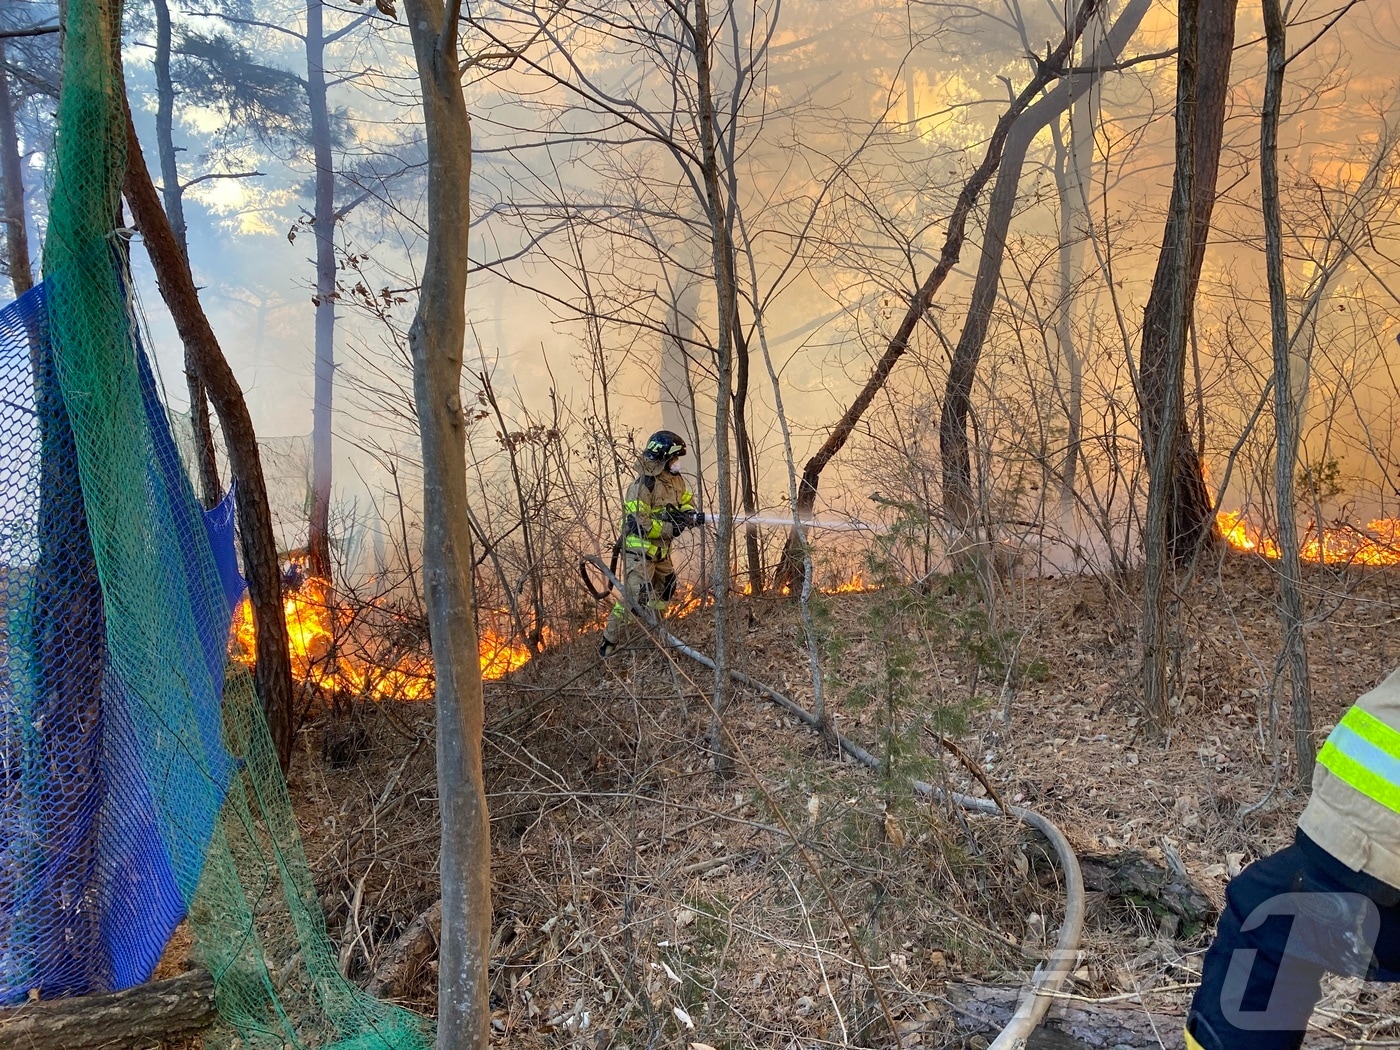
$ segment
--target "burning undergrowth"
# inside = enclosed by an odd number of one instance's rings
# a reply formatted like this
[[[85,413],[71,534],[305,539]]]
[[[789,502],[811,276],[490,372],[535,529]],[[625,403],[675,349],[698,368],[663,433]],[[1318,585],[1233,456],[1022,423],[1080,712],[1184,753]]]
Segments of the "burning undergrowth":
[[[1371,520],[1364,525],[1343,520],[1319,527],[1317,522],[1309,522],[1299,538],[1300,561],[1319,565],[1384,567],[1400,565],[1400,518],[1380,518]],[[1219,512],[1216,517],[1217,531],[1232,549],[1246,553],[1254,553],[1273,561],[1282,556],[1277,541],[1240,511]]]
[[[433,670],[426,619],[416,599],[391,595],[369,595],[338,590],[323,578],[289,574],[284,589],[284,616],[287,624],[293,679],[309,696],[328,699],[332,705],[368,700],[422,701],[433,696]],[[533,651],[512,627],[509,610],[478,610],[479,659],[483,680],[496,681],[524,666],[537,652],[560,645],[565,639],[547,626],[542,628]],[[245,596],[235,614],[230,644],[230,657],[248,666],[254,661],[255,635],[249,600]],[[703,595],[689,584],[677,593],[667,614],[673,620],[685,619],[705,606]],[[870,589],[858,573],[825,589],[826,594],[858,593]],[[590,629],[600,629],[607,613],[604,608]]]
[[[298,579],[284,589],[284,614],[287,625],[293,677],[303,690],[339,701],[427,700],[433,695],[433,669],[426,618],[415,600],[341,592],[320,577]],[[483,679],[496,680],[526,664],[532,652],[505,627],[506,615],[487,612],[478,623],[480,663]],[[255,650],[255,637],[249,602],[246,596],[235,614],[229,654],[240,662],[251,665]],[[543,632],[547,644],[550,632]]]

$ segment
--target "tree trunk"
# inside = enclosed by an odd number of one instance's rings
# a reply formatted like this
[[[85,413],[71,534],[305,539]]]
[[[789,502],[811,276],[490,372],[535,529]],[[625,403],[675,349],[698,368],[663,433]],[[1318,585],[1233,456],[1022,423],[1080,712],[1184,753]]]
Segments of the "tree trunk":
[[[1183,389],[1186,339],[1194,285],[1189,272],[1198,231],[1191,219],[1197,173],[1198,134],[1195,124],[1207,116],[1199,112],[1198,22],[1202,0],[1182,0],[1178,7],[1178,70],[1175,136],[1175,169],[1170,209],[1143,335],[1142,387],[1143,437],[1149,480],[1143,543],[1144,561],[1142,649],[1143,706],[1156,726],[1165,726],[1171,711],[1167,625],[1168,572],[1174,551],[1170,520],[1178,498],[1175,482],[1181,457],[1193,455],[1185,426]],[[1147,371],[1149,342],[1155,349],[1151,382]],[[1162,400],[1153,403],[1147,394],[1154,389]],[[1204,0],[1208,6],[1220,0]]]
[[[140,985],[120,992],[30,1003],[0,1012],[0,1046],[28,1050],[112,1050],[119,1047],[147,1047],[173,1041],[177,1037],[209,1027],[217,1019],[213,979],[208,972],[199,968],[169,979]]]
[[[707,0],[696,0],[691,34],[696,70],[696,85],[703,178],[711,235],[717,306],[716,368],[718,385],[716,401],[716,492],[719,505],[712,582],[715,620],[714,683],[710,745],[717,773],[729,776],[733,762],[723,730],[722,720],[731,688],[728,670],[727,636],[730,578],[730,551],[733,523],[729,476],[730,394],[733,382],[734,315],[731,308],[736,301],[732,246],[726,234],[725,210],[719,184],[718,151],[711,77],[710,27]]]
[[[1090,223],[1082,196],[1085,180],[1084,173],[1091,163],[1086,145],[1092,147],[1091,132],[1081,128],[1094,103],[1089,102],[1071,109],[1069,142],[1065,141],[1058,122],[1052,122],[1051,129],[1056,154],[1055,171],[1060,210],[1059,285],[1056,320],[1056,340],[1067,374],[1068,390],[1063,393],[1066,422],[1065,448],[1059,471],[1060,510],[1066,517],[1072,512],[1081,456],[1083,356],[1077,343],[1074,327],[1076,298],[1075,293],[1082,271],[1083,239],[1089,235]]]
[[[8,268],[16,298],[30,290],[34,283],[28,245],[27,217],[22,176],[22,166],[9,79],[5,72],[6,64],[4,39],[0,39],[0,176],[3,182],[3,197],[0,201],[3,212],[0,219],[6,230],[6,247]]]
[[[752,517],[757,514],[757,473],[755,461],[756,453],[747,427],[747,408],[749,381],[749,345],[738,325],[737,300],[737,275],[735,269],[731,268],[731,278],[736,300],[734,309],[735,387],[733,408],[736,456],[739,473],[741,505],[746,516]],[[750,522],[744,528],[747,576],[750,594],[762,594],[765,582],[758,527]]]
[[[471,130],[460,81],[457,0],[405,0],[422,93],[428,158],[428,243],[417,310],[409,332],[424,478],[424,575],[434,663],[437,730],[436,754],[442,831],[440,865],[442,895],[437,1046],[442,1050],[487,1050],[489,1043],[488,967],[491,918],[490,830],[482,766],[484,707],[473,606],[472,553],[467,511],[465,428],[461,398],[470,207]]]
[[[105,608],[84,502],[75,473],[78,455],[70,420],[44,332],[35,324],[28,330],[39,438],[38,556],[34,572],[30,641],[38,665],[28,673],[29,687],[13,690],[18,702],[17,721],[26,727],[28,757],[15,777],[7,777],[6,810],[22,814],[17,823],[33,823],[33,839],[41,861],[43,897],[52,901],[80,902],[89,890],[99,862],[100,828],[96,819],[73,819],[73,814],[96,813],[105,790],[103,755],[103,676],[92,671],[107,664]],[[68,966],[71,959],[97,956],[102,951],[97,912],[70,905],[54,911],[62,926],[35,938],[34,972],[53,982],[36,987],[47,998],[89,990],[56,982],[60,974],[81,982],[87,975]]]
[[[183,210],[183,188],[180,183],[173,134],[173,112],[175,92],[170,69],[171,41],[172,31],[168,0],[154,0],[156,19],[156,43],[153,63],[157,87],[156,134],[162,177],[162,196],[166,213],[181,254],[188,262],[187,228]],[[190,350],[185,348],[184,370],[189,397],[194,452],[200,485],[200,498],[206,509],[216,506],[222,495],[206,393],[190,355]]]
[[[1175,171],[1171,204],[1159,261],[1145,313],[1139,368],[1139,399],[1144,455],[1149,462],[1160,437],[1165,434],[1172,451],[1162,483],[1169,487],[1166,540],[1173,561],[1188,564],[1213,535],[1213,514],[1200,457],[1189,435],[1184,404],[1184,349],[1179,355],[1174,344],[1178,322],[1189,325],[1209,234],[1221,149],[1234,35],[1236,0],[1195,0],[1192,6],[1198,26],[1189,43],[1190,52],[1179,55],[1179,65],[1189,66],[1199,85],[1188,98],[1178,90],[1178,132],[1183,119],[1182,105],[1189,109],[1191,171]],[[1172,432],[1167,435],[1167,416],[1170,411]],[[1178,311],[1178,296],[1183,304],[1184,321]],[[1176,228],[1189,223],[1189,231]]]
[[[188,258],[187,228],[183,210],[182,189],[180,184],[173,137],[173,114],[175,91],[171,75],[170,62],[172,43],[172,27],[168,0],[154,0],[156,19],[156,42],[153,61],[157,93],[156,129],[158,152],[162,177],[162,198],[173,235],[182,255]]]
[[[814,455],[807,461],[799,484],[796,515],[809,516],[814,509],[822,470],[842,449],[875,396],[881,390],[896,364],[907,350],[915,327],[931,307],[934,297],[958,261],[965,238],[967,220],[981,192],[998,167],[1011,127],[1051,81],[1059,77],[1084,27],[1097,8],[1099,0],[1084,0],[1071,26],[1056,49],[1037,65],[1038,71],[1001,116],[991,136],[984,157],[962,189],[949,218],[948,229],[938,262],[912,298],[903,318],[864,386]],[[803,569],[803,538],[795,528],[787,539],[774,587],[791,589]]]
[[[380,957],[373,976],[365,988],[366,994],[379,999],[392,999],[406,996],[411,990],[411,983],[437,950],[441,938],[442,904],[440,899],[417,917]]]
[[[976,531],[978,510],[973,494],[967,425],[973,384],[994,308],[1006,242],[1026,153],[1036,136],[1089,90],[1097,76],[1091,69],[1111,63],[1122,50],[1149,8],[1150,0],[1131,0],[1089,61],[1090,74],[1062,80],[1052,91],[1028,108],[1009,131],[990,199],[980,262],[963,331],[953,353],[946,384],[939,427],[944,507],[948,527],[956,532]]]
[[[322,0],[306,0],[307,90],[315,171],[314,180],[313,228],[316,251],[315,348],[312,450],[312,507],[308,525],[309,573],[330,580],[332,570],[329,545],[329,509],[332,479],[332,414],[335,359],[336,288],[334,170],[325,70],[324,6]]]
[[[1261,199],[1270,307],[1276,446],[1275,483],[1280,561],[1280,615],[1282,634],[1281,665],[1286,666],[1293,720],[1297,783],[1304,788],[1311,784],[1316,753],[1310,705],[1311,691],[1304,623],[1300,560],[1295,514],[1294,473],[1298,452],[1300,416],[1290,343],[1278,183],[1278,129],[1286,63],[1286,27],[1279,0],[1262,0],[1267,58],[1264,100],[1261,121]]]
[[[1067,1000],[1053,1006],[1044,1022],[1031,1036],[1026,1045],[1028,1050],[1163,1050],[1182,1050],[1184,1018],[1176,1015],[1148,1014],[1140,1004],[1103,1004]],[[952,1007],[959,1028],[968,1033],[994,1033],[1004,1028],[1017,1009],[1025,988],[1021,986],[976,985],[960,982],[950,982],[944,986],[943,996]]]
[[[287,628],[283,609],[280,570],[256,436],[243,394],[200,304],[188,263],[180,252],[152,182],[127,108],[128,155],[124,191],[136,226],[142,234],[165,301],[198,374],[214,404],[227,445],[232,473],[236,483],[236,511],[256,636],[255,684],[284,772],[289,762],[296,727]]]
[[[1091,84],[1087,97],[1071,108],[1068,143],[1063,140],[1058,121],[1051,124],[1056,152],[1056,177],[1061,216],[1059,260],[1059,300],[1056,321],[1057,342],[1068,376],[1068,390],[1065,394],[1066,443],[1059,475],[1061,513],[1072,512],[1081,460],[1083,362],[1092,349],[1092,322],[1089,327],[1089,342],[1082,350],[1077,344],[1074,323],[1086,240],[1092,235],[1093,221],[1089,211],[1088,193],[1094,154],[1094,133],[1099,105],[1099,82]],[[1101,20],[1095,19],[1093,35],[1102,36]],[[1101,45],[1095,40],[1095,51]]]

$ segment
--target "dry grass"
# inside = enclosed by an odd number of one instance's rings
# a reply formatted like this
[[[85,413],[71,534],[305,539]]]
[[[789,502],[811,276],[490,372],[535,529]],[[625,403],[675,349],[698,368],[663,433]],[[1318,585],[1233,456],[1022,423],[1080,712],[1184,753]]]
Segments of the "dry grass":
[[[495,840],[494,1019],[501,1046],[893,1046],[892,1022],[905,1046],[961,1046],[939,992],[948,977],[1017,981],[1052,943],[1061,905],[1053,864],[1023,828],[911,798],[901,786],[911,771],[981,792],[957,765],[944,766],[926,735],[904,731],[933,710],[967,718],[960,744],[985,765],[998,792],[1055,819],[1078,847],[1107,853],[1126,847],[1175,853],[1204,891],[1218,900],[1230,871],[1285,842],[1301,803],[1266,731],[1275,628],[1270,566],[1233,557],[1199,575],[1182,602],[1182,699],[1170,734],[1151,734],[1135,706],[1137,659],[1132,586],[1094,579],[1021,580],[1002,585],[990,607],[962,593],[926,596],[918,614],[889,618],[890,591],[829,599],[822,630],[845,643],[828,665],[829,696],[842,731],[876,748],[902,747],[895,774],[884,778],[834,758],[794,720],[740,691],[725,716],[739,762],[735,779],[718,781],[705,754],[710,673],[642,645],[600,666],[587,639],[542,656],[505,681],[488,684],[487,758]],[[291,783],[331,928],[351,944],[342,957],[352,977],[365,978],[395,937],[436,898],[436,815],[429,705],[359,707],[351,732],[344,723],[311,726]],[[1319,729],[1398,661],[1395,637],[1376,628],[1395,617],[1400,576],[1315,571],[1310,582],[1321,618],[1310,634]],[[1204,934],[1173,929],[1142,904],[1093,899],[1075,991],[1090,997],[1138,993],[1153,1010],[1181,1009]],[[743,670],[807,703],[811,698],[794,610],[783,600],[750,599],[737,612]],[[1335,982],[1318,1017],[1339,1040],[1393,1038],[1394,1002],[1381,990]],[[1035,672],[1006,691],[987,641]],[[704,650],[708,625],[691,617],[676,632]],[[422,973],[413,1005],[431,1010],[436,975]]]

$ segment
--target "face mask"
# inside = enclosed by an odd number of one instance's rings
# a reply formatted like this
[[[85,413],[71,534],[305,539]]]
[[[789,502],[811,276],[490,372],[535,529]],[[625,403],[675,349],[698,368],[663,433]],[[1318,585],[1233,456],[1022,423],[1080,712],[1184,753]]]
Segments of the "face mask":
[[[678,463],[678,459],[674,459],[667,463],[666,469],[670,474],[679,475],[681,471]]]

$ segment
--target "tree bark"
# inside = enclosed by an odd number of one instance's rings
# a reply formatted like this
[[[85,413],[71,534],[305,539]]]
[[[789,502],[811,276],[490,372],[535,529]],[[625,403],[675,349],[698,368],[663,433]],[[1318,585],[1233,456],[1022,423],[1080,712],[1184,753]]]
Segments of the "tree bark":
[[[967,220],[981,192],[997,170],[1011,128],[1049,83],[1060,75],[1088,21],[1098,8],[1098,0],[1084,0],[1058,48],[1037,64],[1037,72],[997,121],[983,158],[961,190],[951,215],[938,262],[912,297],[903,318],[864,386],[814,455],[807,461],[799,484],[796,514],[800,517],[812,514],[822,470],[842,449],[865,412],[907,349],[915,327],[929,310],[934,297],[958,261],[965,238]],[[803,569],[802,536],[796,528],[788,537],[774,587],[791,589]]]
[[[1286,26],[1279,0],[1262,0],[1267,55],[1264,99],[1261,120],[1261,199],[1270,307],[1276,447],[1275,484],[1280,562],[1280,615],[1282,634],[1281,664],[1286,667],[1293,721],[1297,784],[1305,789],[1311,784],[1316,755],[1310,705],[1311,691],[1304,623],[1300,559],[1295,514],[1294,470],[1297,461],[1301,412],[1297,397],[1298,382],[1293,374],[1278,183],[1278,129],[1286,63]]]
[[[470,207],[471,129],[460,80],[457,0],[406,0],[405,6],[422,92],[428,159],[428,243],[417,310],[409,332],[424,477],[424,577],[436,681],[437,765],[442,832],[440,863],[442,895],[437,1046],[442,1050],[487,1050],[489,1043],[488,967],[491,917],[490,830],[482,766],[484,708],[473,607],[472,552],[467,510],[465,427],[461,398]]]
[[[1142,648],[1143,706],[1152,722],[1160,728],[1169,720],[1171,709],[1167,623],[1168,568],[1173,559],[1194,557],[1195,539],[1188,554],[1174,544],[1176,509],[1185,495],[1182,460],[1195,457],[1186,429],[1183,385],[1186,341],[1199,261],[1196,242],[1205,236],[1194,220],[1201,145],[1197,123],[1211,119],[1209,109],[1202,113],[1199,54],[1200,22],[1203,0],[1181,0],[1178,6],[1178,68],[1175,129],[1175,167],[1169,215],[1144,327],[1140,375],[1143,442],[1149,481],[1143,540],[1144,560]],[[1205,7],[1234,7],[1234,0],[1204,0]],[[1195,464],[1195,481],[1202,482],[1199,464]]]
[[[724,735],[722,721],[731,690],[728,668],[727,637],[730,577],[730,554],[733,520],[729,475],[730,469],[729,440],[735,318],[732,307],[737,300],[731,239],[726,236],[726,214],[719,183],[718,151],[711,72],[711,35],[707,0],[695,0],[693,25],[689,27],[696,69],[696,87],[703,181],[711,233],[717,304],[716,368],[718,384],[715,422],[716,444],[716,493],[719,502],[712,584],[715,604],[714,679],[710,744],[716,771],[723,776],[732,772],[733,759]]]
[[[0,1050],[111,1050],[121,1047],[148,1047],[210,1026],[216,1018],[214,983],[208,971],[197,969],[166,980],[140,985],[120,992],[29,1003],[0,1012]]]
[[[332,414],[335,360],[336,291],[334,169],[325,69],[324,0],[306,0],[307,85],[314,164],[313,228],[316,252],[314,393],[312,443],[312,506],[308,527],[309,572],[329,581],[332,570],[329,543],[329,511],[332,477]]]
[[[1090,234],[1091,226],[1083,193],[1086,170],[1091,166],[1093,92],[1091,88],[1089,103],[1071,109],[1069,140],[1066,144],[1057,122],[1052,122],[1051,128],[1056,154],[1056,181],[1060,208],[1059,295],[1056,318],[1056,339],[1068,377],[1068,391],[1063,393],[1066,419],[1065,449],[1059,472],[1060,508],[1063,516],[1072,512],[1081,456],[1082,420],[1083,354],[1077,344],[1074,326],[1076,298],[1075,293],[1083,267],[1084,239]]]
[[[248,583],[256,637],[255,684],[284,772],[289,763],[295,730],[294,697],[277,551],[256,436],[244,396],[201,306],[191,271],[177,244],[150,177],[125,99],[128,146],[127,170],[123,190],[156,272],[159,288],[200,379],[213,401],[227,445],[232,473],[236,483],[236,505],[245,573]]]
[[[737,276],[735,267],[731,267],[730,276],[735,293],[734,309],[732,313],[735,355],[735,388],[733,406],[736,457],[739,474],[741,505],[746,516],[751,517],[757,513],[757,474],[755,460],[756,453],[748,429],[747,420],[750,358],[748,342],[739,328],[737,306]],[[744,526],[744,537],[749,593],[757,595],[763,592],[765,579],[757,526],[751,523]]]
[[[6,63],[4,39],[0,39],[0,174],[3,178],[3,197],[0,201],[3,212],[0,219],[6,230],[6,247],[8,268],[16,298],[30,290],[34,283],[28,245],[27,216],[14,107],[8,77],[5,73]]]
[[[1035,137],[1089,90],[1096,78],[1094,68],[1110,64],[1122,50],[1150,7],[1150,0],[1130,0],[1107,37],[1089,58],[1090,73],[1061,81],[1052,91],[1029,107],[1009,131],[989,203],[980,262],[963,331],[953,353],[946,383],[939,428],[944,508],[949,528],[964,532],[975,529],[978,508],[973,495],[967,424],[974,381],[995,305],[1006,241],[1026,155]]]
[[[386,951],[372,978],[365,988],[367,994],[378,999],[393,999],[406,994],[413,978],[431,958],[437,949],[441,937],[442,903],[440,899],[415,919],[399,938]]]
[[[1180,68],[1190,68],[1198,86],[1187,96],[1178,91],[1178,133],[1185,117],[1190,129],[1191,171],[1176,170],[1163,245],[1145,313],[1139,365],[1139,400],[1144,454],[1148,463],[1161,438],[1166,437],[1171,453],[1162,481],[1169,489],[1166,541],[1173,561],[1188,564],[1213,535],[1213,514],[1200,457],[1190,437],[1184,404],[1184,332],[1178,337],[1178,322],[1189,327],[1210,229],[1220,157],[1234,37],[1236,0],[1196,0],[1192,5],[1198,27],[1178,60]],[[1174,342],[1183,342],[1180,352]]]
[[[1052,1007],[1045,1021],[1027,1043],[1028,1050],[1086,1050],[1091,1047],[1106,1050],[1182,1050],[1184,1018],[1176,1015],[1149,1014],[1142,1006],[1066,1002]],[[944,997],[952,1007],[959,1027],[969,1033],[998,1031],[1005,1027],[1016,1009],[1023,990],[1020,986],[979,985],[950,981],[944,988]]]
[[[180,183],[173,134],[174,87],[170,67],[172,29],[168,0],[154,0],[156,19],[156,43],[153,62],[157,88],[156,132],[162,179],[162,196],[166,213],[182,256],[188,261],[187,227],[183,209],[183,188]],[[189,396],[194,453],[200,485],[200,498],[206,509],[216,506],[222,495],[207,397],[187,347],[183,364]]]

